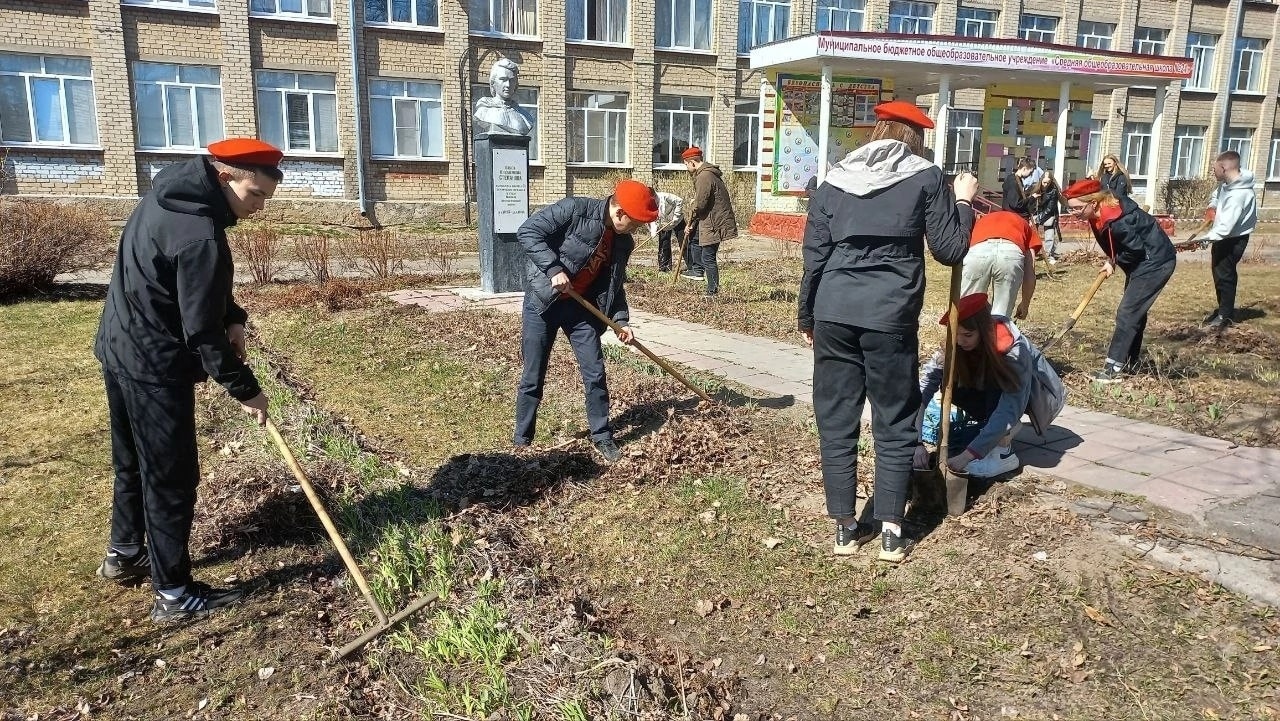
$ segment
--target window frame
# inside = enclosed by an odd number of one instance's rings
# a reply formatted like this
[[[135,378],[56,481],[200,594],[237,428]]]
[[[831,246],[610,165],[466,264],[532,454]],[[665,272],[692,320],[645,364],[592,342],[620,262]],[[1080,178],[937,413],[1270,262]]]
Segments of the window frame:
[[[1216,68],[1216,50],[1221,37],[1212,33],[1189,32],[1186,48],[1186,57],[1193,59],[1193,72],[1191,77],[1183,81],[1182,90],[1216,92],[1212,84],[1214,72]],[[1213,38],[1212,44],[1206,45],[1199,43],[1205,38]],[[1197,76],[1201,75],[1202,68],[1204,72],[1203,83],[1198,83]],[[1207,57],[1208,63],[1201,63]],[[1197,42],[1193,43],[1193,37]]]
[[[336,84],[336,73],[307,73],[289,70],[255,69],[254,76],[255,99],[257,103],[257,120],[259,137],[279,147],[286,156],[305,155],[327,157],[341,157],[342,152]],[[308,148],[300,149],[292,146],[290,134],[289,101],[290,95],[306,97],[308,117]],[[332,132],[335,144],[333,150],[316,150],[320,115],[317,109],[317,97],[332,97],[334,110]],[[281,142],[275,142],[263,129],[262,109],[264,102],[263,93],[275,93],[279,95],[280,118],[283,122]],[[272,87],[262,87],[260,79],[262,72],[294,75],[294,88]],[[334,90],[323,90],[301,87],[300,76],[330,77],[334,82]]]
[[[1280,132],[1273,132],[1270,142],[1269,151],[1270,151],[1267,174],[1264,182],[1280,182]]]
[[[1176,125],[1173,141],[1173,152],[1170,168],[1170,179],[1195,179],[1204,177],[1205,165],[1205,142],[1209,127],[1200,125],[1180,125]],[[1198,135],[1191,131],[1198,130]]]
[[[712,24],[709,19],[714,9],[714,0],[658,0],[655,4],[655,31],[654,44],[656,50],[714,55]],[[691,45],[677,45],[677,22],[676,5],[686,2]],[[699,45],[704,38],[698,36],[699,24],[698,5],[705,5],[706,13],[701,26],[705,31],[705,47]],[[661,38],[664,7],[669,16],[667,25],[670,35],[670,42],[664,45]]]
[[[1138,54],[1155,55],[1165,56],[1168,48],[1168,40],[1170,32],[1168,29],[1145,26],[1140,26],[1135,29],[1133,41],[1133,52]],[[1158,47],[1158,51],[1148,51],[1143,48],[1147,44]],[[1155,40],[1148,36],[1152,33],[1160,33],[1160,40]]]
[[[186,12],[214,14],[219,13],[216,0],[203,0],[121,0],[122,6],[138,7]],[[191,3],[200,3],[195,6]]]
[[[1242,168],[1252,168],[1252,144],[1257,131],[1257,127],[1229,126],[1224,128],[1220,142],[1221,151],[1233,150],[1240,154]],[[1243,131],[1238,136],[1235,131]]]
[[[1116,27],[1114,23],[1081,20],[1078,24],[1077,35],[1077,45],[1084,48],[1099,50],[1111,50],[1114,38]],[[1097,32],[1102,29],[1108,29],[1105,35]]]
[[[732,167],[733,171],[757,171],[760,167],[761,161],[760,144],[760,125],[759,98],[740,98],[735,101],[734,108],[734,133]],[[740,119],[747,119],[747,155],[754,158],[754,163],[744,164],[738,163],[737,150],[740,144],[738,134]],[[742,112],[743,107],[747,108],[752,112]]]
[[[1092,172],[1100,166],[1106,128],[1106,120],[1091,119],[1088,131],[1088,138],[1089,144],[1085,158],[1086,172]]]
[[[1152,162],[1151,154],[1152,122],[1127,122],[1122,131],[1121,155],[1123,164],[1132,179],[1146,179],[1149,175],[1148,171]],[[1132,143],[1136,138],[1139,142],[1140,154],[1140,161],[1134,161]],[[1138,131],[1145,126],[1145,132]]]
[[[499,38],[519,40],[540,40],[540,19],[537,6],[537,0],[468,0],[468,34],[473,36]],[[496,29],[494,18],[498,16],[496,12],[505,1],[513,4],[513,24],[518,25],[517,16],[527,14],[532,16],[532,27],[529,32],[518,32]],[[486,28],[472,27],[472,20],[478,16],[474,9],[481,3],[487,5],[488,9],[484,16],[489,20]],[[439,3],[437,3],[437,11],[439,14]]]
[[[1060,17],[1030,13],[1022,13],[1019,18],[1018,38],[1027,41],[1049,43],[1055,43],[1057,30],[1061,21]],[[1041,21],[1052,21],[1052,29],[1046,30],[1040,27]],[[1037,37],[1030,37],[1033,32]]]
[[[815,32],[832,31],[857,32],[864,29],[866,21],[866,0],[818,0],[815,9]],[[832,20],[837,13],[846,16],[846,21],[843,27],[835,27],[830,24]],[[849,27],[848,19],[856,15],[857,21],[857,27]],[[856,8],[847,8],[837,6],[846,3],[859,6]],[[823,19],[825,13],[827,26],[823,28]]]
[[[994,38],[996,35],[999,16],[999,11],[989,9],[964,6],[958,6],[957,11],[957,19],[956,32],[957,36],[979,38]],[[972,23],[987,31],[985,34],[981,32],[974,34],[967,32]],[[991,18],[965,17],[965,13],[975,14],[980,13],[989,13]]]
[[[652,110],[653,130],[652,136],[655,149],[660,139],[658,129],[659,118],[665,115],[667,128],[664,140],[668,148],[668,156],[665,162],[654,161],[652,167],[656,170],[676,170],[683,169],[684,165],[676,156],[677,141],[685,141],[685,148],[692,146],[707,147],[711,134],[711,116],[712,98],[704,96],[683,96],[659,94],[655,96]],[[688,128],[688,138],[675,138],[677,116],[685,116]],[[694,122],[701,118],[704,126],[703,140],[699,144]],[[658,107],[660,102],[665,101],[680,101],[680,109]],[[688,101],[705,101],[706,110],[685,107]]]
[[[751,48],[789,38],[792,5],[790,0],[739,0],[739,9],[737,47],[738,55],[749,55]],[[768,37],[764,39],[756,38],[756,31],[760,29],[762,7],[765,16],[768,20]],[[747,29],[748,35],[744,38],[744,8],[749,6],[751,12],[750,16],[751,22]],[[777,34],[779,21],[782,25],[781,35]],[[783,15],[780,21],[779,14]]]
[[[565,9],[566,27],[566,43],[619,47],[630,47],[630,22],[632,5],[631,0],[567,0]],[[615,40],[600,40],[586,37],[590,16],[589,9],[592,4],[600,5],[604,7],[606,19],[605,23],[606,27],[621,27],[621,39]],[[582,37],[578,38],[573,37],[573,32],[569,25],[573,18],[568,6],[570,3],[582,5]],[[612,22],[611,6],[615,2],[621,2],[623,6],[622,10],[623,20],[620,24]]]
[[[937,10],[936,3],[919,0],[890,0],[886,32],[898,34],[926,35],[933,34],[933,26]],[[929,11],[927,16],[913,13],[925,8]],[[915,28],[910,30],[903,29],[909,25]],[[896,24],[898,29],[894,29]]]
[[[566,149],[567,165],[573,167],[615,167],[626,168],[630,167],[629,129],[631,105],[631,94],[623,92],[593,91],[567,91],[565,105],[566,113]],[[605,160],[596,161],[589,158],[589,148],[591,136],[589,132],[590,118],[590,114],[602,114],[607,135],[602,136],[605,144]],[[598,96],[621,97],[625,98],[625,109],[590,107],[586,99]],[[582,126],[584,134],[581,140],[581,160],[574,160],[576,146],[575,139],[570,136],[574,121],[570,114],[582,113]],[[618,139],[609,134],[609,130],[618,131],[614,124],[621,117],[621,137],[622,159],[613,161],[607,160],[610,150],[610,145],[617,143]]]
[[[1235,51],[1237,56],[1235,74],[1231,81],[1231,92],[1257,94],[1262,92],[1263,84],[1263,79],[1266,73],[1266,42],[1265,38],[1245,37],[1237,37]],[[1241,87],[1240,77],[1248,72],[1249,87]],[[1257,47],[1242,47],[1247,42],[1257,42]],[[1248,69],[1245,68],[1245,57],[1251,58]]]
[[[137,120],[136,135],[136,150],[144,152],[201,152],[209,143],[226,137],[225,128],[226,113],[225,98],[222,91],[220,66],[179,63],[161,63],[135,60],[131,64],[131,87],[133,91],[133,103]],[[144,145],[143,140],[139,89],[143,84],[156,85],[160,88],[165,135],[167,144],[162,146]],[[174,145],[171,136],[172,119],[169,108],[169,88],[190,88],[191,104],[193,145]],[[196,91],[201,88],[218,90],[219,121],[221,126],[221,137],[213,138],[211,134],[207,141],[201,139],[202,129]],[[138,80],[138,66],[171,66],[177,68],[179,81]],[[181,80],[181,68],[199,68],[217,71],[219,84],[187,82]]]
[[[442,31],[440,1],[436,0],[435,11],[436,15],[434,24],[418,23],[417,18],[419,9],[417,0],[411,0],[409,7],[413,21],[408,22],[392,20],[395,0],[361,0],[364,4],[364,23],[365,27],[382,28],[388,28],[419,31],[433,31],[438,32]],[[386,21],[379,20],[369,21],[368,6],[370,2],[380,2],[385,8]]]
[[[444,81],[432,79],[412,79],[375,76],[369,78],[369,126],[370,153],[373,160],[407,162],[448,162],[448,137],[444,115]],[[401,153],[396,112],[399,103],[412,102],[416,107],[415,117],[418,123],[418,156]],[[390,101],[392,154],[378,153],[374,150],[376,125],[374,118],[374,108],[376,101]],[[421,145],[421,123],[424,105],[429,107],[434,103],[439,123],[440,155],[426,155]],[[435,85],[438,89],[438,97],[410,95],[411,85]],[[403,91],[395,96],[374,91],[377,83],[399,83],[403,85]]]
[[[329,7],[327,14],[318,14],[310,12],[310,7],[313,2],[322,2],[326,0],[300,0],[303,10],[299,12],[281,10],[280,5],[285,0],[265,0],[275,5],[276,10],[272,11],[255,10],[253,4],[259,0],[249,0],[249,17],[257,18],[331,24],[335,23],[333,15],[333,0],[327,0]]]
[[[952,110],[953,123],[949,123],[948,132],[948,156],[946,160],[952,172],[958,170],[961,163],[958,154],[961,147],[961,133],[969,133],[971,138],[968,144],[968,151],[972,156],[965,163],[967,169],[971,172],[976,172],[983,157],[982,139],[984,128],[984,111],[964,110]]]
[[[94,80],[91,59],[82,56],[35,53],[4,52],[0,55],[32,57],[39,60],[40,72],[16,70],[0,70],[0,77],[22,77],[26,109],[26,129],[31,140],[3,140],[3,127],[0,127],[0,147],[95,149],[101,148],[101,138],[97,115],[96,98],[96,85]],[[59,119],[63,139],[56,141],[40,140],[39,124],[36,104],[33,100],[33,83],[35,79],[56,80],[58,85]],[[93,136],[92,141],[79,143],[72,141],[72,107],[67,98],[68,82],[88,83]],[[66,73],[48,72],[48,58],[78,60],[89,64],[89,75],[74,75]]]

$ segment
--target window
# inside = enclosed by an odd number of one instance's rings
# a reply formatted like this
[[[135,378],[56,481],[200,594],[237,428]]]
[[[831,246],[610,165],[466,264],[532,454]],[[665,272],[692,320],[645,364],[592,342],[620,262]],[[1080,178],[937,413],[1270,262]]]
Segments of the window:
[[[1024,40],[1049,43],[1055,42],[1058,17],[1024,14],[1020,18],[1018,36]]]
[[[1115,28],[1114,24],[1086,21],[1080,21],[1078,28],[1078,36],[1077,45],[1091,49],[1110,50],[1112,46],[1112,39]]]
[[[738,53],[746,53],[753,47],[778,40],[784,39],[788,36],[790,0],[739,0],[739,11]]]
[[[628,9],[627,0],[569,0],[566,7],[567,25],[567,39],[574,41],[589,41],[605,43],[623,44],[627,43]]]
[[[64,146],[71,145],[94,145],[98,143],[95,102],[90,60],[83,58],[0,53],[0,141],[7,143],[26,143]]]
[[[710,27],[712,7],[712,0],[657,0],[656,14],[655,39],[656,46],[661,48],[710,51]]]
[[[754,169],[759,165],[759,140],[760,128],[759,103],[758,99],[737,100],[735,107],[734,124],[734,147],[733,164],[735,168]]]
[[[370,124],[372,153],[375,157],[443,159],[443,129],[442,84],[437,82],[373,79],[370,83]]]
[[[250,7],[250,15],[290,18],[332,18],[331,0],[252,0]]]
[[[1148,168],[1152,126],[1148,123],[1126,122],[1123,131],[1124,136],[1122,141],[1123,151],[1123,164],[1132,177],[1146,177]]]
[[[203,10],[208,11],[215,10],[215,0],[123,0],[123,5],[143,6],[182,9]]]
[[[365,22],[369,25],[403,25],[435,28],[439,26],[438,0],[365,0]],[[473,21],[475,11],[473,1]]]
[[[1240,154],[1241,160],[1241,167],[1251,168],[1252,139],[1254,132],[1254,128],[1234,127],[1227,127],[1224,132],[1222,142],[1222,151],[1233,150]]]
[[[530,143],[528,149],[528,157],[531,162],[538,161],[540,157],[539,139],[540,131],[538,106],[539,90],[534,87],[518,86],[515,97],[517,105],[526,112],[532,122],[532,129],[530,135]],[[481,98],[488,97],[491,89],[486,85],[473,85],[472,90],[472,112],[476,111],[476,105]]]
[[[817,7],[817,31],[829,30],[836,31],[862,31],[865,17],[865,0],[819,0]]]
[[[592,93],[570,92],[567,96],[567,129],[568,159],[570,163],[623,165],[627,162],[627,113],[628,95],[619,93]]]
[[[135,103],[138,127],[138,146],[145,149],[200,149],[224,137],[219,67],[136,62],[133,66]]]
[[[1134,30],[1133,52],[1141,54],[1158,55],[1163,55],[1166,49],[1168,30],[1148,27],[1139,27]]]
[[[1267,180],[1270,181],[1280,180],[1280,134],[1273,134],[1270,144],[1270,151],[1267,174]]]
[[[1105,132],[1105,121],[1101,120],[1091,120],[1090,128],[1088,138],[1088,144],[1086,160],[1086,172],[1092,172],[1100,166],[1101,162],[1104,132]]]
[[[1233,87],[1233,91],[1257,92],[1261,89],[1262,77],[1265,69],[1264,56],[1265,40],[1257,38],[1240,37],[1236,44],[1238,61],[1238,67]]]
[[[336,76],[328,74],[310,74],[260,70],[255,72],[258,112],[258,132],[262,139],[288,152],[336,153],[338,149]]]
[[[962,171],[977,172],[982,151],[981,144],[983,113],[979,111],[952,111],[951,116],[952,126],[949,130],[947,173],[957,173]]]
[[[968,37],[990,38],[995,36],[998,11],[973,8],[959,7],[957,14],[957,35]]]
[[[1206,131],[1206,126],[1197,126],[1177,125],[1173,145],[1173,162],[1170,175],[1174,178],[1200,178],[1204,172],[1204,139]]]
[[[692,146],[706,147],[708,143],[708,133],[710,114],[710,98],[670,96],[658,95],[654,99],[653,132],[653,166],[676,165],[681,163],[680,153]]]
[[[1187,89],[1212,90],[1212,86],[1216,47],[1218,40],[1216,35],[1192,32],[1188,34],[1187,49],[1187,57],[1193,59],[1193,72],[1191,77],[1185,81],[1183,87]]]
[[[469,30],[474,33],[488,33],[513,36],[537,36],[536,0],[470,0]]]
[[[890,0],[888,32],[893,33],[916,34],[928,34],[932,32],[932,25],[935,5],[931,3],[917,2],[911,2],[903,0]]]

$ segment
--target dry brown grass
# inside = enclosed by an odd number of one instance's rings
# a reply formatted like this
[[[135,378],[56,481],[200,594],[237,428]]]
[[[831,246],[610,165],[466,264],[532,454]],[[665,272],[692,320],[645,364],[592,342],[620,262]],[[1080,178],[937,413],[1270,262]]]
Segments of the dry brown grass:
[[[276,225],[264,223],[247,223],[239,225],[227,235],[236,263],[249,268],[250,273],[256,283],[267,283],[272,281],[283,266],[281,258],[281,237]]]
[[[109,227],[99,215],[81,206],[40,200],[23,200],[4,198],[0,202],[0,298],[12,295],[47,289],[58,274],[100,268],[109,263],[113,245]]]

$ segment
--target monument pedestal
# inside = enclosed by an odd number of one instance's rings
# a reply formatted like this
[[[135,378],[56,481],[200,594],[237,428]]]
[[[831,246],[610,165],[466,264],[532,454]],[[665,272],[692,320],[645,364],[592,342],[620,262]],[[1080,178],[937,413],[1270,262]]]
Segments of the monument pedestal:
[[[524,291],[527,258],[515,234],[529,215],[528,154],[529,136],[482,134],[475,137],[473,145],[476,173],[481,289],[489,294]]]

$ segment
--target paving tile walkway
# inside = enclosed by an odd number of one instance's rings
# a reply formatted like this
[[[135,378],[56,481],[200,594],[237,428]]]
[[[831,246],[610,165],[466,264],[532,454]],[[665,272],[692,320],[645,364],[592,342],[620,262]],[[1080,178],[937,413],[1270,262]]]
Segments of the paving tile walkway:
[[[1068,406],[1043,438],[1025,427],[1014,446],[1026,468],[1088,487],[1146,497],[1153,504],[1184,514],[1228,538],[1280,554],[1280,450],[1235,446],[1229,442],[1117,416]],[[632,309],[632,323],[638,337],[650,350],[672,361],[740,383],[755,390],[812,404],[812,354],[804,346],[730,332]],[[485,294],[474,288],[434,288],[390,293],[391,300],[439,312],[480,306],[518,314],[523,294]],[[618,342],[608,333],[605,342]]]

